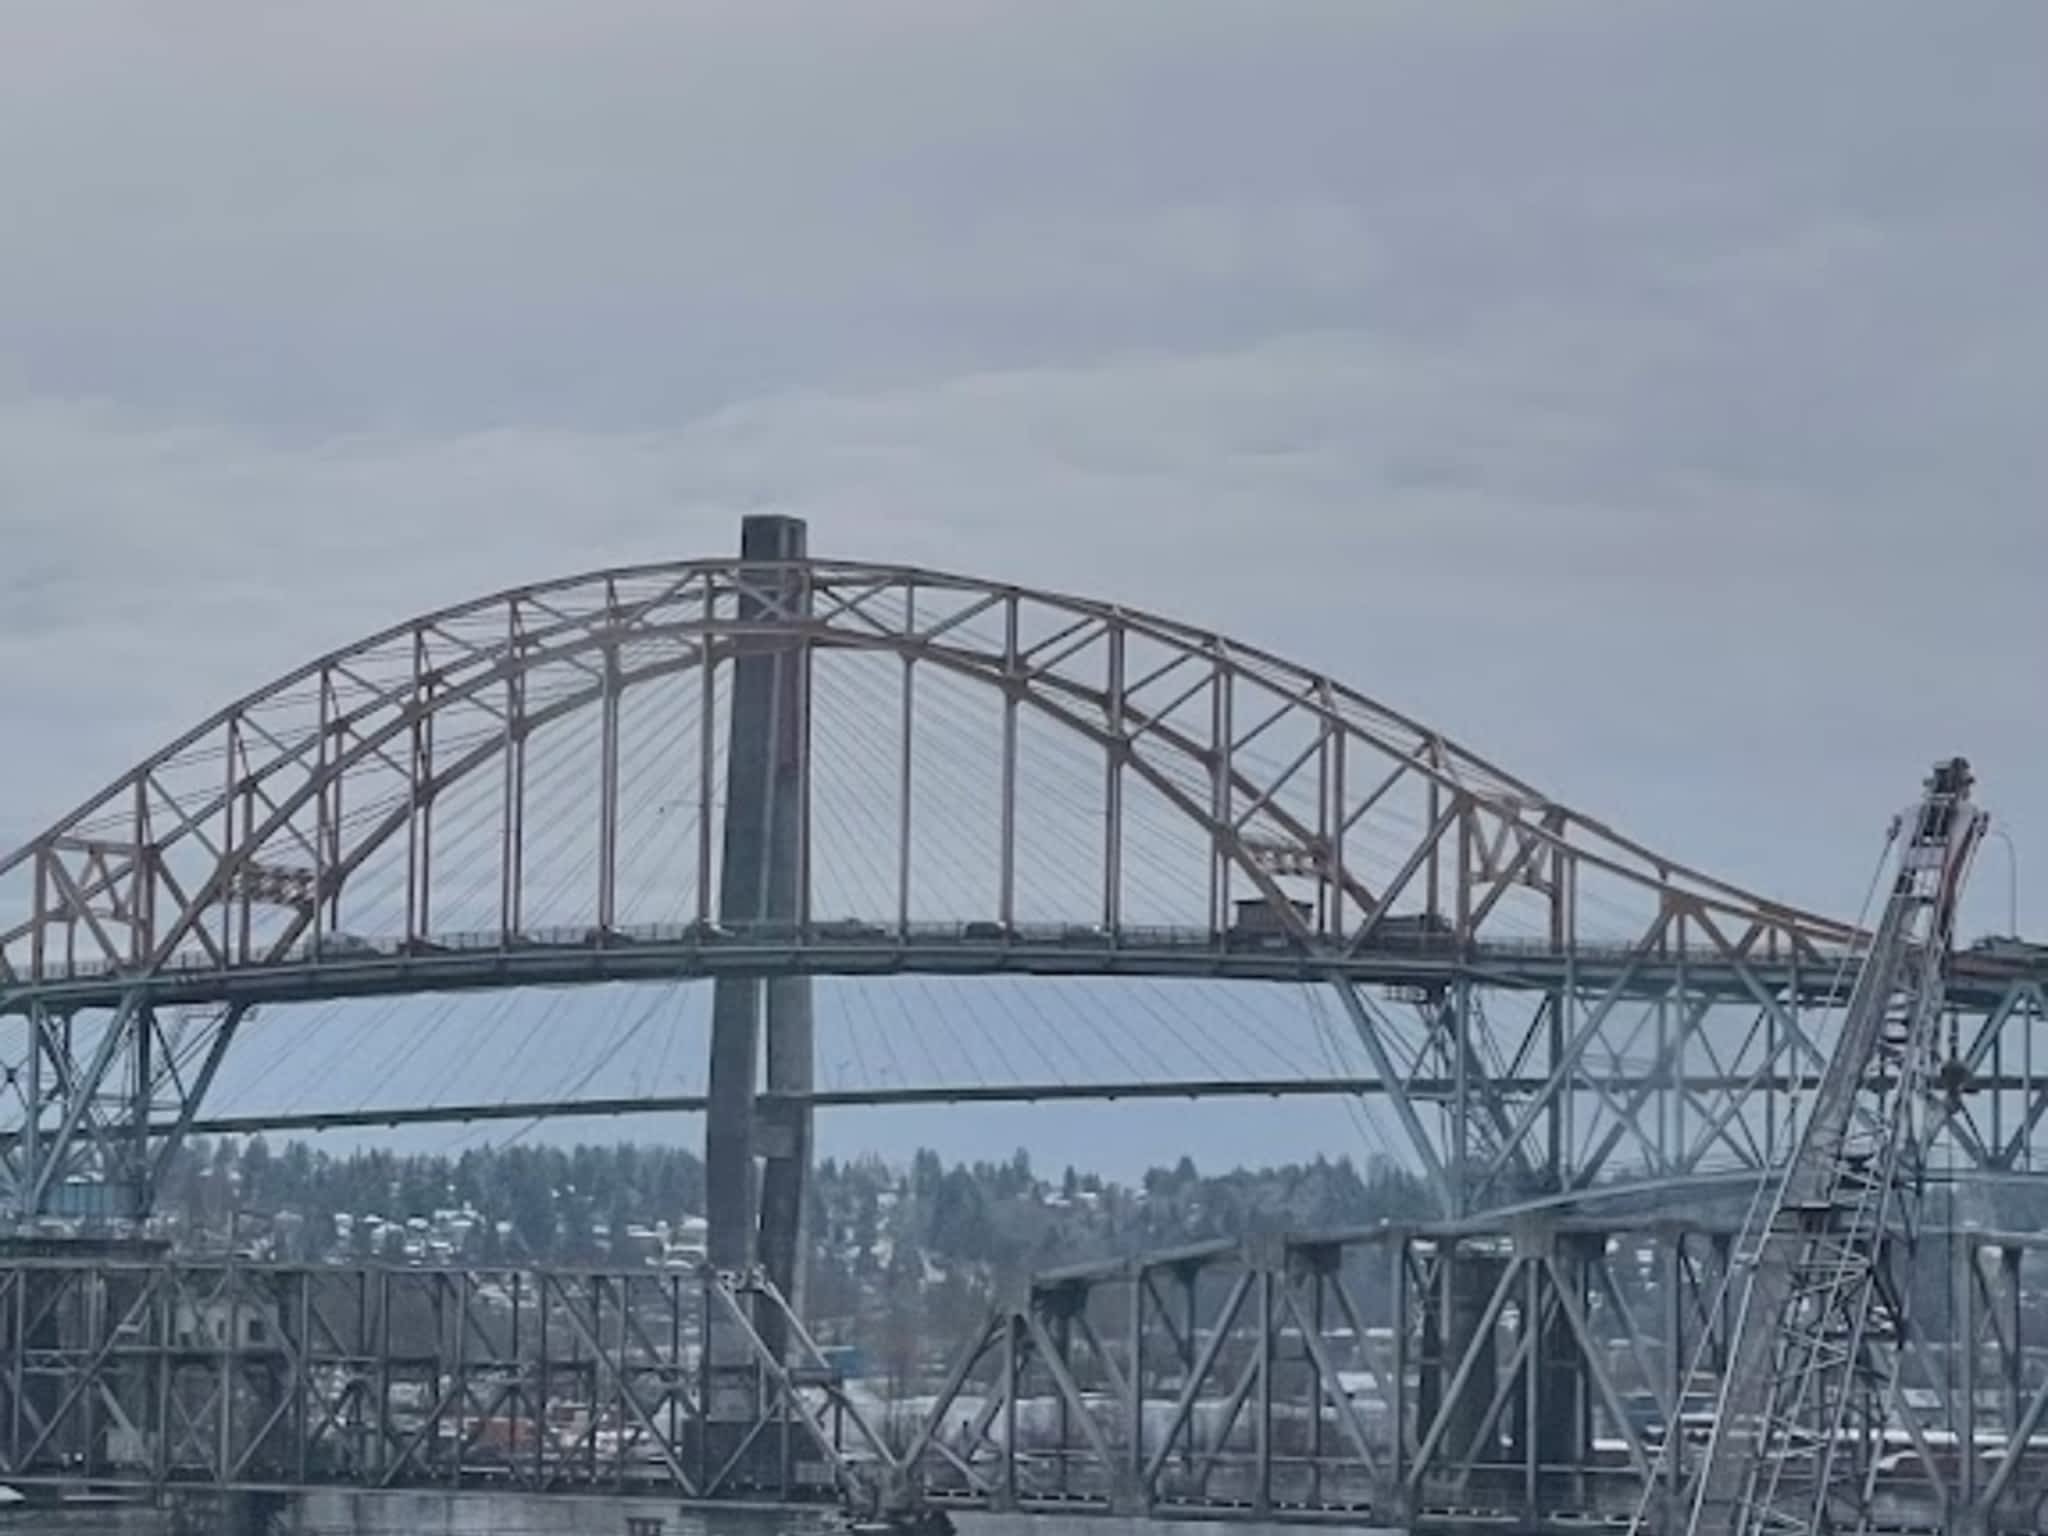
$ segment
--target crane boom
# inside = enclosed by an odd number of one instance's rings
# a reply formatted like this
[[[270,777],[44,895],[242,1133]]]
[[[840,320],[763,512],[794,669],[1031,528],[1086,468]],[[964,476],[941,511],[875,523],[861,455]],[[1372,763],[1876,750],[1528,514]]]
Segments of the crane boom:
[[[1735,1252],[1750,1274],[1728,1343],[1715,1426],[1692,1485],[1691,1536],[1762,1536],[1859,1530],[1867,1527],[1867,1470],[1890,1414],[1905,1292],[1896,1270],[1917,1238],[1924,1145],[1917,1118],[1929,1087],[1960,890],[1987,818],[1969,803],[1973,776],[1958,757],[1935,766],[1919,804],[1892,825],[1899,856],[1887,900],[1842,1012],[1839,1039],[1823,1070],[1774,1200],[1751,1221]]]

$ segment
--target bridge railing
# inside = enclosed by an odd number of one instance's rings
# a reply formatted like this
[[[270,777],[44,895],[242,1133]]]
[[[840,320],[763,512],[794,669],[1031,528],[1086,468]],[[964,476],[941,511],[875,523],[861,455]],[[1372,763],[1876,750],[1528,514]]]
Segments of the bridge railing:
[[[1349,960],[1365,955],[1401,957],[1439,963],[1569,959],[1608,966],[1638,959],[1724,966],[1736,963],[1720,949],[1605,942],[1556,943],[1543,938],[1466,940],[1449,933],[1399,931],[1375,935],[1364,945],[1257,930],[1131,924],[1115,929],[1079,924],[918,921],[905,925],[835,918],[806,924],[772,921],[544,927],[456,932],[415,939],[337,932],[302,940],[256,961],[221,958],[198,946],[180,949],[154,969],[92,956],[47,956],[41,979],[48,983],[165,973],[244,972],[311,965],[548,950],[578,950],[656,946],[691,949],[855,949],[884,952],[908,948],[955,948],[974,951],[1030,950],[1147,953],[1290,954]],[[1823,950],[1804,964],[1816,973],[1841,958],[1841,951]],[[36,983],[28,979],[10,990],[26,994]],[[1758,961],[1758,969],[1778,970],[1784,965]]]

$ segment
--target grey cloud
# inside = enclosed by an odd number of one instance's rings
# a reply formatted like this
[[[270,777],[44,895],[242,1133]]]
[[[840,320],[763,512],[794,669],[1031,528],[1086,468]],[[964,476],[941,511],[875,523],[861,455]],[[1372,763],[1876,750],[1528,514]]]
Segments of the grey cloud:
[[[868,394],[809,393],[737,403],[668,434],[505,431],[451,439],[386,436],[308,445],[237,433],[161,433],[99,413],[44,410],[0,428],[16,478],[8,500],[39,512],[16,530],[29,562],[53,573],[31,623],[0,621],[0,652],[28,671],[60,652],[72,690],[43,706],[169,731],[294,661],[444,601],[595,562],[722,551],[739,510],[770,504],[810,514],[823,551],[912,560],[1102,594],[1188,616],[1322,665],[1675,850],[1821,904],[1842,894],[1829,850],[1853,844],[1935,742],[1917,736],[1933,720],[2021,765],[2035,726],[2006,707],[2039,666],[2027,565],[2007,558],[2029,540],[2009,505],[1948,509],[1936,537],[1917,494],[1839,502],[1814,487],[1629,463],[1600,392],[1529,402],[1555,370],[1390,346],[1365,336],[1314,336],[1240,351],[980,375]],[[1761,797],[1734,829],[1714,825],[1707,808]],[[80,531],[109,523],[126,529],[125,548],[97,549]],[[1936,626],[1917,618],[1952,593],[1975,598]],[[2028,805],[2024,770],[2006,772],[2009,803]],[[1812,826],[1826,788],[1824,813],[1844,818],[1832,836]],[[1778,795],[1758,791],[1762,739]]]
[[[1547,7],[1542,22],[1504,7],[946,6],[902,3],[853,11],[578,6],[573,23],[531,7],[375,7],[260,26],[226,6],[213,26],[166,26],[158,12],[27,8],[12,25],[0,157],[16,215],[0,276],[37,299],[0,332],[47,389],[295,422],[471,427],[534,417],[657,423],[748,393],[1078,359],[1107,348],[1241,345],[1278,330],[1349,324],[1427,337],[1495,324],[1517,305],[1655,304],[1677,273],[1728,243],[1782,240],[1788,215],[1985,227],[1981,248],[2039,252],[2039,220],[2009,195],[2035,168],[2018,59],[2036,22],[1981,39],[1923,9],[1810,11],[1794,26],[1775,8]]]

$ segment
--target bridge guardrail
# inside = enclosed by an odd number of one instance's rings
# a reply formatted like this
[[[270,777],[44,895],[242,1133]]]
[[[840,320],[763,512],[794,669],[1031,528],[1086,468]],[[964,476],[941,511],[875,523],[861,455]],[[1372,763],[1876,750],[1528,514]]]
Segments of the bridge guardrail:
[[[1081,924],[1011,924],[974,921],[886,924],[848,918],[799,923],[756,921],[627,925],[606,929],[562,924],[528,929],[461,931],[414,940],[340,932],[300,942],[282,954],[244,961],[222,961],[198,946],[178,951],[159,969],[173,973],[246,971],[369,960],[400,960],[445,955],[666,945],[743,948],[766,945],[820,948],[856,946],[885,950],[907,946],[953,945],[963,949],[1075,949],[1142,952],[1305,953],[1341,958],[1353,953],[1346,941],[1322,937],[1306,945],[1287,934],[1135,924],[1114,931]],[[1434,960],[1545,959],[1619,963],[1640,956],[1659,961],[1726,964],[1726,954],[1701,947],[1646,951],[1626,943],[1581,943],[1562,947],[1542,939],[1465,941],[1452,934],[1402,932],[1377,935],[1354,953]],[[42,982],[90,980],[142,972],[144,968],[94,957],[45,962]],[[1841,951],[1822,950],[1823,965],[1840,960]]]

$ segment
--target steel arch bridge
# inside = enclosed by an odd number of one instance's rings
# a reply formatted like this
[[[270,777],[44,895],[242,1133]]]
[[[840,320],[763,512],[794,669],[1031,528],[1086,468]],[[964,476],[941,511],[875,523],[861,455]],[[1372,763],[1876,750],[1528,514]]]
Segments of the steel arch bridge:
[[[1629,838],[1340,681],[1196,626],[1104,602],[903,566],[803,558],[800,524],[755,518],[765,534],[739,556],[610,570],[502,592],[413,619],[299,667],[201,721],[0,861],[0,1178],[15,1217],[32,1221],[83,1186],[140,1215],[253,1013],[314,1000],[704,978],[715,986],[712,1164],[727,1168],[802,1154],[809,1125],[809,977],[1009,976],[1307,983],[1334,1001],[1370,1071],[1312,1087],[1373,1096],[1449,1216],[1758,1168],[1790,1143],[1799,1093],[1828,1048],[1826,1005],[1859,941],[1853,925],[1762,898]],[[2048,967],[2019,947],[1965,956],[1954,985],[1949,1114],[1938,1132],[1966,1174],[2031,1172],[2048,1090],[2032,1060]],[[494,1106],[423,1104],[366,1118],[473,1118]],[[1189,1081],[1171,1091],[1291,1091],[1287,1085]],[[931,1082],[897,1097],[974,1097],[958,1085]],[[521,1114],[590,1109],[566,1098],[513,1106]],[[1103,1081],[1080,1091],[1108,1098],[1146,1085]],[[769,1028],[765,1093],[752,1041]],[[719,1069],[719,1037],[745,1045]]]

